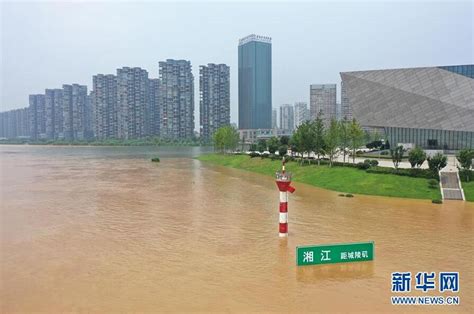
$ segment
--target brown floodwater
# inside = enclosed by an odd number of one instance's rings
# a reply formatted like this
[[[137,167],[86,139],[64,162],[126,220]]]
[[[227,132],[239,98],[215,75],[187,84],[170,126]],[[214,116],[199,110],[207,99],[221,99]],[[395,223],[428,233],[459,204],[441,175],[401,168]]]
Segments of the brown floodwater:
[[[357,195],[353,198],[338,197],[338,193],[295,183],[296,193],[289,198],[289,238],[278,238],[278,191],[272,178],[238,170],[212,166],[191,158],[202,151],[198,148],[121,148],[0,146],[1,180],[1,281],[0,296],[1,312],[116,312],[120,311],[187,312],[193,311],[212,312],[340,312],[443,311],[474,312],[474,261],[473,203],[453,202],[437,205],[424,201]],[[460,271],[460,306],[391,306],[391,273],[398,271]],[[375,241],[375,261],[321,266],[295,267],[295,246],[304,245],[362,241]],[[160,164],[149,162],[154,154],[162,157]],[[424,295],[417,290],[410,295]],[[437,290],[427,295],[441,295]]]

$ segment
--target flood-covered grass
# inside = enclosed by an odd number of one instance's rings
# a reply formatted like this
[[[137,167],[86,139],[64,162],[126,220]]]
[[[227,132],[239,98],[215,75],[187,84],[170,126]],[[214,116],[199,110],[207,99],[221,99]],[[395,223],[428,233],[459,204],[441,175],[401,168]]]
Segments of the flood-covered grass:
[[[402,176],[387,174],[381,174],[367,173],[366,171],[350,167],[330,167],[326,165],[306,165],[302,166],[295,162],[289,162],[287,165],[287,170],[293,172],[293,181],[300,182],[327,189],[347,193],[374,195],[406,198],[421,199],[440,199],[441,197],[439,189],[433,189],[429,188],[427,179]],[[200,156],[198,159],[205,162],[259,173],[267,175],[274,176],[275,172],[281,169],[281,161],[258,157],[252,158],[246,155],[231,155],[209,154]]]

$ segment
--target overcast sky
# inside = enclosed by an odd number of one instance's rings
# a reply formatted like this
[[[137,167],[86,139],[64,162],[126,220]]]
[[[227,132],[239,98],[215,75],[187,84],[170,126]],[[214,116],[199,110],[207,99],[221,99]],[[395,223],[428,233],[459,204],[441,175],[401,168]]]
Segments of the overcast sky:
[[[473,63],[474,48],[473,29],[474,10],[473,1],[423,1],[327,1],[306,1],[298,3],[294,1],[233,2],[227,1],[215,2],[114,2],[1,2],[1,111],[28,106],[28,94],[43,93],[45,88],[57,88],[70,83],[87,84],[90,91],[93,75],[99,73],[116,73],[116,68],[124,66],[141,67],[149,71],[149,77],[158,77],[158,62],[170,58],[191,60],[195,80],[195,122],[199,123],[199,65],[210,63],[225,63],[231,67],[231,122],[237,122],[237,47],[239,38],[253,33],[272,37],[273,79],[273,107],[298,101],[309,101],[309,84],[340,83],[339,71],[463,64]]]

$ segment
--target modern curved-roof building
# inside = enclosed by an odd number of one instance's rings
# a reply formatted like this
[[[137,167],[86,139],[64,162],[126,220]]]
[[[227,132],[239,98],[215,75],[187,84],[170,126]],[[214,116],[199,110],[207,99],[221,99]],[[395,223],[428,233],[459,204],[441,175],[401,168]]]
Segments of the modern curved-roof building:
[[[404,143],[413,143],[424,148],[456,150],[463,148],[474,148],[474,65],[463,65],[459,66],[449,66],[397,69],[349,72],[341,72],[342,84],[342,113],[349,118],[354,117],[365,127],[376,128],[383,131],[391,144]]]

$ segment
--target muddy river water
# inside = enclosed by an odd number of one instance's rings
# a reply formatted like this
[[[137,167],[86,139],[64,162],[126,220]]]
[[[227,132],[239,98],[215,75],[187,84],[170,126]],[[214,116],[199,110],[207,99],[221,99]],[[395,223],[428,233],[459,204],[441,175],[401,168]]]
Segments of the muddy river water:
[[[338,197],[338,193],[296,183],[296,193],[289,197],[289,238],[278,238],[278,192],[273,178],[233,169],[213,166],[191,158],[207,150],[200,148],[156,148],[0,146],[1,210],[1,278],[0,296],[1,312],[63,312],[67,311],[102,312],[132,311],[175,312],[201,311],[206,312],[325,312],[329,311],[388,312],[445,311],[474,312],[474,238],[473,223],[474,203],[453,202],[437,205],[424,201],[357,195],[353,198]],[[391,272],[454,271],[460,273],[460,306],[395,306],[391,304]],[[375,241],[375,258],[374,262],[299,267],[295,265],[295,246],[302,245],[361,241]],[[160,163],[149,162],[156,154],[162,158]],[[424,295],[419,290],[408,295]],[[439,295],[437,291],[427,294]]]

